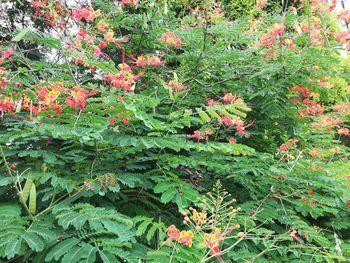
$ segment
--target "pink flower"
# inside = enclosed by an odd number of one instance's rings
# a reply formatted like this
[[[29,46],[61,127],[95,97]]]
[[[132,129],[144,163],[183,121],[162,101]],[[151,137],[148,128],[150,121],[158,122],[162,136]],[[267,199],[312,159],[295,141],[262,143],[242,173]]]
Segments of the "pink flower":
[[[223,116],[222,118],[221,116],[221,121],[227,126],[232,126],[233,124],[232,120],[228,117],[227,116]]]
[[[8,49],[7,49],[3,51],[2,52],[2,58],[4,58],[5,59],[10,57],[12,53],[12,51]]]
[[[94,55],[98,56],[101,55],[101,51],[99,47],[95,47],[94,50]]]
[[[350,137],[350,130],[346,128],[339,128],[338,130],[338,134]]]
[[[206,101],[208,102],[207,103],[209,107],[216,106],[220,105],[217,101],[210,99]]]
[[[234,138],[230,138],[229,141],[230,144],[234,144],[238,141]]]
[[[282,144],[279,148],[279,152],[283,152],[281,153],[286,152],[290,149],[289,148],[287,144]]]
[[[196,139],[197,142],[200,142],[202,140],[208,140],[208,136],[204,135],[201,134],[200,131],[196,130],[192,135],[187,135],[188,138],[193,139],[191,138]]]

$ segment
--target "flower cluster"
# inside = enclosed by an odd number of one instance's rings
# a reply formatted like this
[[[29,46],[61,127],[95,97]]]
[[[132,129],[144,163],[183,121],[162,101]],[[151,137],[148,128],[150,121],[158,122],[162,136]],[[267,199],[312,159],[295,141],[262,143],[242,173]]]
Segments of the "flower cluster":
[[[184,85],[175,81],[172,80],[168,82],[167,85],[175,92],[179,92],[184,90],[187,89],[187,86]]]
[[[312,123],[311,126],[314,129],[325,129],[329,131],[333,128],[337,128],[341,127],[339,125],[343,123],[343,120],[340,118],[336,116],[333,116],[329,114],[325,114],[321,116]]]
[[[83,19],[84,19],[87,21],[92,21],[97,17],[101,15],[101,14],[100,10],[95,10],[91,7],[87,7],[89,8],[84,8],[76,10],[75,9],[72,13],[72,17],[77,20],[79,21]]]
[[[343,10],[339,13],[338,18],[338,19],[343,21],[346,22],[350,22],[350,10]]]
[[[290,151],[288,150],[293,149],[297,147],[297,142],[300,140],[296,138],[291,138],[293,139],[289,139],[286,143],[281,144],[278,150],[280,153],[284,153]]]
[[[182,44],[182,42],[180,38],[173,32],[165,32],[160,39],[166,46],[172,46],[176,48],[179,48]]]
[[[301,97],[301,99],[293,97],[292,100],[295,104],[302,104],[304,108],[298,112],[301,117],[314,116],[323,114],[324,110],[322,106],[315,101],[308,99],[313,95],[308,88],[306,88],[299,86],[295,86],[291,88],[292,93],[293,92],[298,92]]]
[[[114,89],[122,88],[124,91],[129,92],[132,90],[132,86],[134,85],[136,80],[140,78],[142,76],[142,72],[136,75],[133,74],[131,67],[124,63],[119,65],[120,72],[117,74],[111,74],[111,73],[104,77],[104,81],[109,83],[111,88],[116,88]]]
[[[9,49],[7,49],[1,52],[0,63],[1,64],[7,59],[11,60],[10,56],[12,55],[12,51]]]
[[[297,92],[304,98],[310,97],[311,94],[308,88],[306,88],[299,86],[295,86],[291,88],[292,93],[293,92]]]
[[[260,45],[267,47],[268,47],[272,46],[275,42],[277,37],[283,34],[285,30],[285,29],[284,25],[276,24],[274,24],[272,28],[265,34],[261,37],[260,41]]]
[[[163,63],[160,59],[159,57],[155,56],[139,56],[136,61],[136,63],[137,67],[141,67],[150,66],[154,68],[161,66]]]
[[[235,103],[238,98],[238,96],[234,95],[231,93],[226,93],[223,98],[223,102],[226,104],[231,104]]]
[[[198,142],[202,141],[200,140],[204,140],[208,141],[209,139],[208,135],[212,134],[212,131],[210,130],[206,130],[204,133],[199,131],[200,130],[196,130],[192,135],[188,135],[186,136],[190,139],[194,139]]]
[[[309,35],[310,39],[311,45],[318,46],[323,45],[324,43],[324,38],[322,34],[321,33],[322,29],[321,28],[321,21],[319,17],[313,16],[312,18],[311,16],[311,21],[303,21],[301,24],[301,31],[304,33]]]
[[[39,111],[45,112],[48,109],[54,109],[56,114],[60,114],[62,112],[62,108],[59,104],[58,99],[62,91],[63,85],[63,83],[56,83],[53,85],[48,86],[50,87],[42,87],[38,94],[39,98],[39,102],[38,103],[40,107],[40,109],[34,106],[34,110],[32,109],[36,115]]]
[[[260,9],[264,8],[267,2],[267,0],[257,0],[256,3],[257,3],[257,7]]]
[[[126,6],[134,7],[135,8],[138,4],[138,0],[122,0],[121,3],[121,8],[124,8]]]
[[[334,112],[342,113],[343,114],[350,113],[350,102],[346,102],[348,103],[339,104],[334,106],[333,109]]]
[[[0,109],[1,115],[6,112],[11,112],[15,109],[16,103],[12,100],[8,98],[4,98],[6,99],[0,99]]]
[[[212,255],[216,256],[219,262],[224,262],[222,257],[220,254],[220,244],[224,239],[223,234],[222,234],[220,229],[219,228],[215,228],[212,233],[205,233],[204,236],[203,241],[205,245],[209,248]]]
[[[346,31],[336,34],[335,37],[338,41],[346,45],[347,48],[350,49],[350,30],[349,30],[347,31]]]
[[[167,233],[167,237],[168,235],[167,241],[170,241],[174,239],[175,241],[179,243],[190,247],[192,246],[193,232],[190,230],[187,231],[183,230],[181,232],[173,225],[171,225],[168,230]]]
[[[7,86],[7,85],[10,81],[5,77],[2,77],[0,80],[0,90],[5,90]]]
[[[75,108],[79,108],[79,110],[83,110],[85,107],[86,103],[86,99],[91,96],[95,94],[97,92],[85,90],[78,86],[75,86],[71,92],[70,91],[70,96],[66,98],[66,104],[70,107]]]

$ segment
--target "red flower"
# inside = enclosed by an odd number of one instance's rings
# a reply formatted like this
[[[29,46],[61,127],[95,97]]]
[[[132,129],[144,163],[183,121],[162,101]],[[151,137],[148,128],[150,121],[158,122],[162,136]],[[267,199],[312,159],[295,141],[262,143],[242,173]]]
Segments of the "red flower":
[[[98,46],[100,49],[104,49],[107,45],[107,43],[103,41],[101,41]]]
[[[16,105],[14,101],[10,100],[2,99],[0,99],[0,112],[12,112],[14,109]]]
[[[108,122],[109,125],[113,125],[115,122],[115,118],[110,118]]]
[[[66,100],[66,104],[71,107],[75,108],[79,107],[80,111],[81,110],[85,108],[86,100],[89,96],[94,95],[88,91],[83,89],[78,86],[76,86],[72,89],[74,90],[71,93],[71,97],[67,97]]]
[[[223,259],[220,254],[220,250],[219,246],[222,241],[223,241],[223,237],[220,230],[219,229],[215,229],[212,233],[208,234],[209,233],[204,234],[204,238],[203,240],[206,246],[210,249],[210,253],[215,256],[218,260],[220,262],[224,262]]]
[[[79,36],[80,36],[84,39],[87,35],[88,32],[86,32],[88,31],[81,28],[79,28],[78,35]]]
[[[138,0],[122,0],[121,3],[121,8],[125,7],[124,6],[128,5],[132,7],[136,7],[138,3]]]
[[[85,8],[78,10],[74,10],[72,13],[72,17],[77,20],[81,20],[84,19],[87,21],[92,21],[101,14],[99,10],[96,11],[92,9],[94,8],[88,7],[90,8]]]
[[[129,121],[128,118],[123,118],[123,122],[125,125],[129,125]]]
[[[213,130],[209,129],[208,128],[205,132],[206,135],[212,135],[213,134]]]
[[[163,64],[164,63],[160,61],[159,57],[155,56],[139,56],[136,61],[137,68],[138,67],[150,66],[154,68],[155,68]]]
[[[179,231],[176,227],[175,225],[171,225],[168,230],[167,233],[168,239],[177,239],[179,236]]]

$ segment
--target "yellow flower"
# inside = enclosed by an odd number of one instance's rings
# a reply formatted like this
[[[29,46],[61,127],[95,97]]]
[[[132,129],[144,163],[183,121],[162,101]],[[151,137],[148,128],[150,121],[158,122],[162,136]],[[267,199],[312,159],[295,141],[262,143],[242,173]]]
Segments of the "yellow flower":
[[[192,242],[193,234],[191,230],[187,230],[189,231],[181,231],[177,239],[177,242],[188,246],[190,247],[192,246]]]

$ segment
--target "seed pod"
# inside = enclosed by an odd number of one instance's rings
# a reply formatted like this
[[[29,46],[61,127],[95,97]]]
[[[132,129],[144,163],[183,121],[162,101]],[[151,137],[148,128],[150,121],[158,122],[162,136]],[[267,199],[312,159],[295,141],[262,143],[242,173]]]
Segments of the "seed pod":
[[[29,175],[24,186],[20,196],[23,203],[26,203],[28,199],[29,195],[33,182],[33,180],[31,178],[31,174],[29,174]]]
[[[36,187],[34,183],[32,183],[31,190],[30,189],[29,204],[29,211],[33,214],[37,213],[36,212]]]

